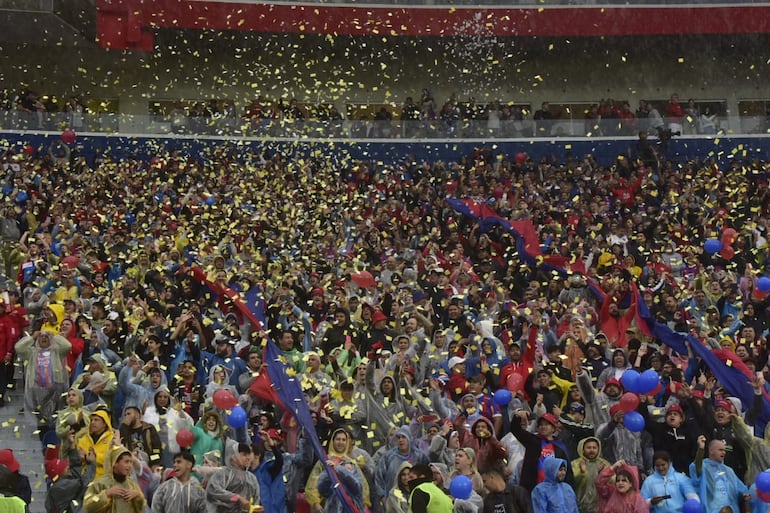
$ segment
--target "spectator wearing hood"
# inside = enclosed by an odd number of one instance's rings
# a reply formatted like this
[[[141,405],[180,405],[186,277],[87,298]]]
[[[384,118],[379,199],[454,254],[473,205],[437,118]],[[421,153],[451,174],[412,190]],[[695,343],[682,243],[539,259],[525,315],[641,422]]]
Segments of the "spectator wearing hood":
[[[412,445],[412,436],[407,426],[399,428],[393,436],[394,445],[384,453],[377,465],[374,478],[374,493],[372,499],[374,504],[379,504],[382,508],[394,482],[399,469],[403,462],[408,462],[414,465],[429,463],[427,456],[422,452],[415,449]]]
[[[334,462],[330,463],[334,468],[340,483],[344,488],[347,494],[359,511],[364,511],[364,480],[360,479],[360,471],[354,462],[347,460],[336,463]],[[335,490],[335,485],[327,472],[323,472],[319,477],[318,482],[318,492],[326,499],[323,509],[323,513],[344,513],[348,511],[348,507],[342,501]]]
[[[598,389],[603,390],[606,382],[610,379],[614,378],[620,380],[623,374],[626,370],[631,369],[631,365],[628,359],[627,354],[625,349],[617,348],[612,353],[612,358],[611,365],[602,372],[597,381],[596,386]]]
[[[204,463],[203,458],[205,454],[211,451],[217,451],[223,455],[224,447],[223,443],[225,427],[219,414],[215,411],[208,411],[202,415],[201,419],[195,425],[190,428],[194,436],[194,442],[189,451],[195,456],[198,466]]]
[[[171,468],[174,461],[172,456],[179,452],[180,448],[176,440],[176,435],[183,429],[188,429],[194,424],[193,420],[172,397],[167,387],[162,385],[154,395],[152,404],[145,409],[141,420],[155,427],[163,449],[161,456],[161,466],[165,468]]]
[[[599,339],[606,341],[606,336],[602,333],[598,333],[593,340],[585,344],[581,345],[581,349],[585,355],[582,366],[589,374],[593,385],[595,386],[599,378],[604,370],[609,367],[609,363],[605,357],[602,347],[599,343]]]
[[[64,442],[72,429],[77,433],[81,429],[88,426],[90,419],[90,414],[83,406],[83,394],[82,390],[75,388],[71,388],[67,391],[66,400],[66,406],[57,412],[56,435]],[[66,455],[66,450],[62,452]]]
[[[368,506],[371,504],[369,487],[361,467],[362,463],[358,459],[353,457],[353,440],[349,433],[343,429],[336,429],[332,433],[327,446],[327,460],[335,462],[339,464],[346,462],[353,462],[356,466],[358,478],[364,483],[362,492],[364,503]],[[305,486],[305,492],[307,501],[311,508],[311,511],[319,512],[323,510],[323,505],[324,501],[319,491],[318,483],[321,475],[327,473],[321,461],[317,461],[310,473]]]
[[[163,386],[167,385],[167,380],[165,374],[161,369],[155,360],[151,360],[144,364],[134,354],[127,359],[127,363],[120,371],[118,377],[118,382],[123,394],[125,405],[136,405],[143,410],[152,403],[155,393]]]
[[[470,431],[465,428],[466,417],[460,413],[455,420],[455,428],[458,432],[461,447],[473,449],[475,453],[478,470],[482,472],[489,468],[496,467],[502,467],[503,461],[507,454],[506,450],[502,443],[496,438],[493,423],[484,416],[478,416],[471,425]]]
[[[650,510],[656,513],[680,513],[685,502],[690,499],[699,499],[694,487],[689,477],[684,473],[677,472],[672,465],[671,455],[665,451],[656,451],[653,456],[654,472],[644,480],[641,489],[642,495],[650,506]]]
[[[384,509],[385,513],[410,513],[408,498],[410,493],[409,485],[410,473],[412,466],[410,462],[406,461],[401,464],[389,494],[386,500]]]
[[[238,513],[251,506],[260,504],[260,490],[256,476],[248,470],[253,456],[251,448],[248,444],[238,443],[232,440],[228,440],[225,449],[225,467],[213,474],[208,481],[206,489],[206,497],[209,504],[216,513]]]
[[[623,460],[619,460],[609,467],[602,469],[596,479],[596,487],[599,497],[596,513],[612,513],[620,511],[631,513],[649,513],[649,506],[639,491],[639,482],[637,467],[626,465]]]
[[[90,415],[88,427],[88,432],[83,434],[78,438],[76,443],[78,451],[87,458],[89,454],[93,453],[96,466],[95,479],[99,478],[103,475],[105,468],[104,464],[105,460],[110,461],[107,456],[108,452],[112,446],[114,432],[111,425],[111,421],[109,413],[106,409],[98,409]],[[86,472],[86,463],[84,462],[81,472]]]
[[[44,322],[40,329],[54,334],[59,334],[61,331],[61,324],[65,317],[65,309],[63,305],[56,303],[50,303],[42,310]]]
[[[375,374],[380,369],[376,368],[378,361],[369,362],[365,375],[367,404],[368,426],[374,425],[375,441],[385,445],[388,440],[387,430],[392,426],[400,425],[407,419],[405,406],[396,380],[392,374],[382,373],[375,384]]]
[[[134,463],[133,456],[129,450],[121,446],[114,446],[107,452],[104,473],[89,484],[84,497],[83,506],[85,513],[107,513],[111,512],[126,513],[142,513],[147,506],[145,497],[131,473]]]
[[[598,499],[597,490],[595,485],[597,476],[601,470],[612,465],[608,461],[601,457],[601,441],[597,438],[592,436],[582,440],[578,443],[577,450],[578,457],[571,462],[575,483],[575,490],[578,501],[578,506],[580,513],[595,513],[598,503]]]
[[[573,489],[565,480],[567,476],[569,467],[565,460],[557,457],[549,457],[544,460],[544,480],[539,484],[535,486],[531,494],[534,513],[578,513],[577,498]]]
[[[459,436],[457,431],[453,429],[451,422],[445,421],[442,425],[440,431],[431,440],[428,452],[431,463],[440,463],[450,468],[454,463],[456,452],[460,449]]]

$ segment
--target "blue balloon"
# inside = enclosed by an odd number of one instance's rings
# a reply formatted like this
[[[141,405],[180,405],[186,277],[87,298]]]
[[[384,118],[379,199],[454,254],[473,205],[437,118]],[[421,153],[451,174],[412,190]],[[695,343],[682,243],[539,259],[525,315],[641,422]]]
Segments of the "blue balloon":
[[[758,279],[757,284],[757,288],[762,292],[766,292],[770,291],[770,278],[765,276],[763,276]]]
[[[205,200],[205,204],[209,206],[213,205],[215,203],[216,199],[214,196],[210,196]]]
[[[660,379],[656,371],[652,369],[648,369],[641,374],[637,384],[640,394],[645,394],[653,391],[657,387],[660,382]]]
[[[704,248],[707,253],[714,254],[720,252],[723,248],[722,242],[718,239],[707,239],[704,245]]]
[[[765,493],[770,492],[770,470],[766,470],[759,474],[756,479],[756,486],[758,490]]]
[[[470,479],[464,475],[460,475],[453,478],[450,483],[449,490],[451,495],[456,499],[467,499],[470,497],[473,490],[473,485]]]
[[[508,390],[504,388],[495,391],[493,398],[495,403],[496,404],[501,407],[506,407],[510,402],[512,398],[512,393]]]
[[[682,513],[702,513],[702,507],[700,502],[696,499],[688,499],[683,506]]]
[[[236,406],[231,409],[229,414],[227,414],[227,421],[228,425],[235,429],[238,429],[244,427],[247,421],[247,415],[244,409],[240,406]]]
[[[621,382],[625,390],[630,392],[639,393],[639,386],[640,374],[636,371],[631,369],[625,371],[621,377]]]
[[[643,417],[638,411],[632,411],[625,414],[623,418],[623,422],[626,428],[630,431],[635,432],[639,432],[643,430],[645,426],[645,422]]]

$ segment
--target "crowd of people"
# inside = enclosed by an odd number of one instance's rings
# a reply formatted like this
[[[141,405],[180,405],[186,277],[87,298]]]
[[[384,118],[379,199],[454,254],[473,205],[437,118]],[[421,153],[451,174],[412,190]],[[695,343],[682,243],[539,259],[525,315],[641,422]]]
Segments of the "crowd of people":
[[[1,264],[5,278],[0,309],[0,393],[13,386],[24,387],[24,414],[44,443],[48,511],[217,512],[372,511],[376,513],[471,512],[682,512],[699,502],[709,512],[768,511],[758,477],[770,463],[770,449],[758,412],[764,402],[769,300],[761,278],[767,269],[768,178],[765,163],[699,161],[646,165],[631,155],[619,156],[611,167],[598,166],[591,156],[559,162],[496,154],[486,146],[456,162],[418,162],[408,156],[396,163],[354,161],[321,155],[241,154],[224,145],[203,158],[159,149],[152,159],[85,158],[73,151],[66,160],[9,147],[2,156]],[[303,425],[265,393],[265,343],[277,343],[286,372],[300,382],[315,426]],[[730,355],[727,365],[743,370],[755,393],[755,404],[743,403],[692,350],[695,343]],[[446,198],[466,198],[535,233],[525,247],[514,232],[489,227],[456,211]],[[0,451],[0,489],[29,503],[29,487],[11,450]],[[687,352],[676,352],[650,334],[638,312],[642,301],[659,324],[691,336]],[[265,301],[267,325],[250,323],[237,302],[257,289]],[[627,395],[626,372],[651,370],[656,376],[656,389]],[[322,460],[310,450],[315,434],[327,445]],[[561,262],[559,270],[539,265],[546,259]],[[238,402],[222,409],[222,394]]]
[[[231,99],[217,99],[175,102],[173,106],[150,105],[150,119],[160,123],[169,122],[171,132],[182,134],[233,134],[285,136],[295,134],[336,137],[393,138],[491,137],[512,138],[550,136],[635,136],[641,131],[657,134],[663,129],[678,135],[715,134],[719,132],[723,106],[718,102],[699,102],[691,98],[682,103],[677,93],[672,95],[667,103],[640,100],[635,111],[628,102],[608,98],[579,107],[554,105],[544,101],[538,110],[526,102],[509,102],[498,100],[480,103],[472,96],[464,100],[453,94],[441,104],[426,87],[418,97],[407,96],[402,105],[380,104],[374,113],[358,113],[355,105],[346,105],[348,112],[343,113],[332,103],[311,104],[284,98],[271,99],[261,94],[241,108],[243,114],[238,114],[239,107]],[[88,108],[80,95],[62,99],[25,89],[17,94],[8,90],[0,90],[0,116],[4,111],[9,125],[18,128],[57,130],[63,123],[77,131],[100,130],[86,122]]]

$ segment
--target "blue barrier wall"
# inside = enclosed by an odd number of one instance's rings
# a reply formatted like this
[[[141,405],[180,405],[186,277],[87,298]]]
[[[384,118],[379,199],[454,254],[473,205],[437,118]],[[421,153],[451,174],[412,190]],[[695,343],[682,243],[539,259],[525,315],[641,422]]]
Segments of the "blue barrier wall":
[[[412,155],[419,161],[456,161],[485,145],[495,155],[503,153],[511,157],[520,152],[525,152],[535,160],[554,157],[562,163],[568,155],[579,158],[590,152],[601,165],[609,165],[620,155],[637,156],[636,138],[578,138],[491,140],[478,139],[436,140],[358,140],[342,139],[308,140],[211,137],[159,136],[130,136],[95,134],[79,134],[76,141],[69,147],[91,160],[98,152],[119,159],[137,157],[143,160],[170,150],[178,150],[185,155],[206,160],[212,150],[225,148],[230,155],[247,161],[255,156],[278,151],[288,156],[306,157],[310,156],[335,158],[347,161],[351,159],[374,161],[387,164],[401,161],[405,155]],[[732,160],[770,160],[770,135],[745,136],[736,137],[708,137],[702,136],[676,137],[669,142],[668,157],[675,162],[712,157],[724,164]],[[0,131],[0,149],[11,147],[20,153],[29,145],[37,152],[47,152],[52,145],[60,141],[60,133],[21,133]]]

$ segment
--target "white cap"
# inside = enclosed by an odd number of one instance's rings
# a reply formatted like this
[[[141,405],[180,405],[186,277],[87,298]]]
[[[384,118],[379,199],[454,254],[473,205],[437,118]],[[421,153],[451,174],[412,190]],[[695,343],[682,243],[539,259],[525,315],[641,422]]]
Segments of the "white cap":
[[[450,359],[448,365],[449,369],[451,369],[456,365],[464,363],[466,360],[463,358],[455,356]]]

